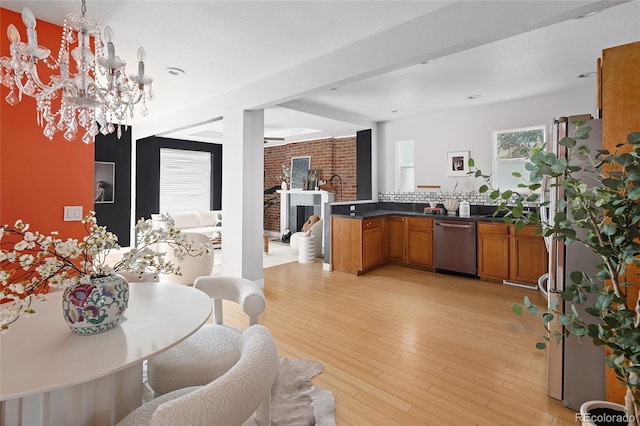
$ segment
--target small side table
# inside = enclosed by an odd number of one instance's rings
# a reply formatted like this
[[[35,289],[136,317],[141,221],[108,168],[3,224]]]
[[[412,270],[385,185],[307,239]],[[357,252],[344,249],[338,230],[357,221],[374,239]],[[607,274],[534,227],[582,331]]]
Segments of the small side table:
[[[263,250],[265,254],[268,254],[269,252],[269,236],[266,234],[264,234],[263,237]]]
[[[298,241],[298,263],[315,263],[315,236],[311,235],[309,236],[301,236]]]

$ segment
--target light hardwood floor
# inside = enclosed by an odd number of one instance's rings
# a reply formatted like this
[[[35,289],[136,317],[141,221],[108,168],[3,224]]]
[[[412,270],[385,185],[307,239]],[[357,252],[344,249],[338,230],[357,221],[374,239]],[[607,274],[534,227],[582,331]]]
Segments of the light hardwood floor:
[[[385,266],[359,277],[337,272],[324,272],[318,259],[315,264],[289,263],[264,270],[267,309],[261,317],[261,323],[270,329],[276,340],[280,357],[316,359],[324,364],[325,371],[314,379],[314,383],[333,392],[336,399],[336,425],[577,425],[574,412],[546,395],[546,352],[534,348],[545,332],[538,317],[514,315],[509,307],[527,294],[534,302],[544,303],[544,299],[535,291],[472,279],[409,269],[396,266]],[[231,309],[231,322],[246,326],[246,318]]]

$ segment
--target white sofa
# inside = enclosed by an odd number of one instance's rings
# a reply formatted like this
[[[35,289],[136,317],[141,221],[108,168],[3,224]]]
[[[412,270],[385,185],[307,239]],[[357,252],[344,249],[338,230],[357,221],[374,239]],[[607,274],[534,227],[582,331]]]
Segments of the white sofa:
[[[207,236],[211,239],[222,236],[222,211],[218,210],[212,211],[197,211],[171,212],[167,214],[152,214],[151,216],[154,226],[167,227],[171,225],[182,232],[195,233],[203,234]]]

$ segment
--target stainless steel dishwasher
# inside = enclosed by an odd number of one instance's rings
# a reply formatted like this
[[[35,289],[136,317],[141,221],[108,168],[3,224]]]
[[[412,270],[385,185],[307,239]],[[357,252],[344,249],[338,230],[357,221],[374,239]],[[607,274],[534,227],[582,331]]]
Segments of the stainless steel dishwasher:
[[[451,271],[470,275],[475,277],[477,275],[476,242],[476,223],[472,221],[434,220],[434,265],[436,270]]]

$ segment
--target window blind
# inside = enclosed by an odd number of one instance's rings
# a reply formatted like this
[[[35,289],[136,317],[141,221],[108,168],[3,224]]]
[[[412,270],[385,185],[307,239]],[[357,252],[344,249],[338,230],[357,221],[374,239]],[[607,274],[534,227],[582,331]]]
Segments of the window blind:
[[[208,211],[211,207],[211,175],[212,161],[211,154],[207,152],[162,148],[160,148],[160,199],[159,207],[161,212],[198,211]]]

